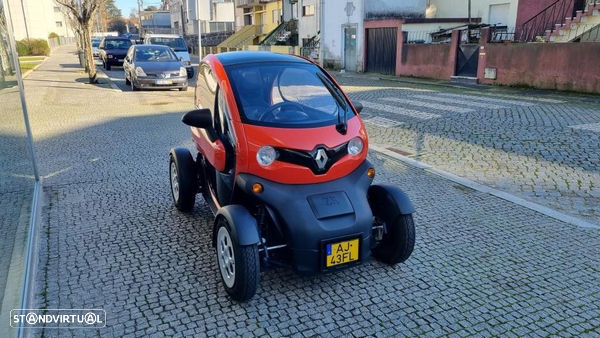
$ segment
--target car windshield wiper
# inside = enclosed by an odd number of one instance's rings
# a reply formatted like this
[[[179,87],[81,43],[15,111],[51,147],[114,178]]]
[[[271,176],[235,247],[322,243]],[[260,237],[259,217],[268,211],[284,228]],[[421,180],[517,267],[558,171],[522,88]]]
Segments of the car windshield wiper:
[[[339,90],[324,74],[320,73],[316,73],[317,76],[327,89],[337,102],[339,104],[338,111],[338,123],[336,126],[336,130],[341,134],[345,135],[347,131],[347,105],[342,95]],[[341,112],[340,107],[343,109],[343,117]]]

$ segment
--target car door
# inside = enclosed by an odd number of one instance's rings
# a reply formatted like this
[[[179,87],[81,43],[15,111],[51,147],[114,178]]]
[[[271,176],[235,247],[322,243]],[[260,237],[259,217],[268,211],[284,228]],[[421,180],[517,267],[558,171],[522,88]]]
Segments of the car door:
[[[204,157],[211,167],[220,172],[225,171],[226,169],[227,155],[225,146],[218,136],[213,122],[213,127],[204,129],[191,127],[192,137],[197,149]],[[217,110],[217,102],[216,98],[217,92],[217,81],[209,66],[203,63],[200,67],[201,71],[199,77],[195,93],[195,104],[196,108],[205,108],[210,110],[214,121]]]
[[[103,38],[99,46],[99,56],[101,60],[105,60],[105,38]]]
[[[131,75],[133,72],[133,67],[134,59],[133,61],[134,55],[134,46],[131,46],[128,51],[124,59],[123,67],[125,73],[125,77],[130,79],[131,81],[132,77]]]

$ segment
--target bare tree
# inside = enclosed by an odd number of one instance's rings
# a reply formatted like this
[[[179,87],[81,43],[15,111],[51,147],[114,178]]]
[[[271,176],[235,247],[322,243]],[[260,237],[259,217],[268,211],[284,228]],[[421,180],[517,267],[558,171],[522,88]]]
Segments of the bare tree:
[[[89,83],[97,83],[97,74],[92,52],[91,43],[91,31],[94,14],[107,0],[55,0],[56,3],[64,7],[74,18],[76,25],[81,30],[82,46],[85,52],[86,60],[86,70],[88,73],[89,79]]]

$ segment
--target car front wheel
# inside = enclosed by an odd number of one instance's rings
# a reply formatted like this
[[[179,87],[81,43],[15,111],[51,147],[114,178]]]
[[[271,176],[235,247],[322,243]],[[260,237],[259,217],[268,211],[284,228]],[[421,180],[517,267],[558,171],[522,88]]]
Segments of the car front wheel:
[[[259,283],[260,273],[260,266],[258,248],[257,244],[243,246],[236,242],[231,235],[231,227],[225,217],[220,217],[218,221],[216,240],[216,249],[217,261],[222,281],[227,294],[234,300],[239,302],[243,302],[252,298],[256,292]]]
[[[125,75],[125,83],[126,85],[130,85],[131,83],[131,82],[128,77],[126,72]]]
[[[413,252],[415,240],[415,230],[413,218],[411,214],[406,215],[398,215],[394,221],[386,225],[387,232],[383,236],[381,244],[372,250],[373,256],[378,260],[384,263],[392,265],[401,263],[408,259]]]

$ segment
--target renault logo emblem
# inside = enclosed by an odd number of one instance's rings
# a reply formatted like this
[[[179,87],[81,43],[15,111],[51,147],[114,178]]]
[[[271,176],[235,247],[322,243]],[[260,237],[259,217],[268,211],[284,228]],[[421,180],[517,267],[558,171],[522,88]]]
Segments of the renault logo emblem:
[[[167,76],[163,73],[160,74],[162,78],[165,78]]]
[[[315,155],[315,161],[319,169],[322,170],[324,169],[328,160],[328,158],[325,150],[321,148],[322,149],[318,149]]]

